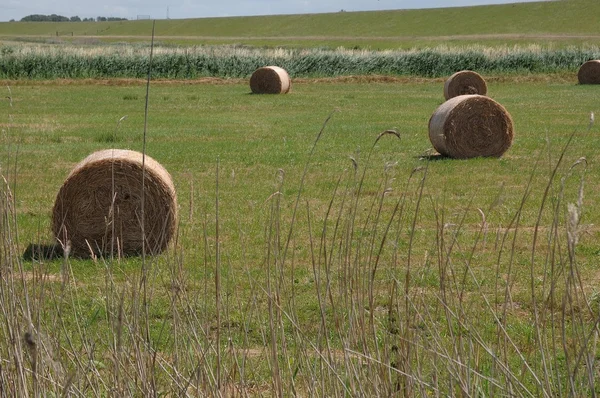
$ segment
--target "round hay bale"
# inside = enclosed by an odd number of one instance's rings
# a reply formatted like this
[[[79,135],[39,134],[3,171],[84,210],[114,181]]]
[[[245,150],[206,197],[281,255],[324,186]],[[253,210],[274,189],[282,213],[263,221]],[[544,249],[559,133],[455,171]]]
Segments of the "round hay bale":
[[[253,73],[250,79],[250,86],[253,93],[258,94],[284,94],[289,92],[291,88],[291,81],[287,72],[285,69],[275,66],[266,66],[258,69]]]
[[[487,93],[487,85],[482,76],[475,72],[466,70],[453,73],[446,81],[444,87],[444,96],[446,100],[461,95],[473,94],[486,95]]]
[[[591,60],[584,63],[580,68],[578,72],[578,80],[580,84],[600,84],[600,60]]]
[[[89,256],[92,252],[96,254],[105,253],[138,254],[142,252],[142,175],[144,175],[144,228],[146,253],[157,254],[166,248],[175,231],[177,214],[176,192],[171,177],[164,167],[147,155],[143,170],[143,153],[129,150],[108,149],[92,153],[73,168],[57,194],[52,214],[52,226],[55,237],[65,246],[70,247],[70,252],[79,256]]]
[[[429,120],[429,138],[435,149],[442,155],[461,159],[477,157],[499,157],[506,152],[513,142],[513,122],[511,116],[503,106],[488,97],[480,95],[464,95],[452,98],[438,107]]]

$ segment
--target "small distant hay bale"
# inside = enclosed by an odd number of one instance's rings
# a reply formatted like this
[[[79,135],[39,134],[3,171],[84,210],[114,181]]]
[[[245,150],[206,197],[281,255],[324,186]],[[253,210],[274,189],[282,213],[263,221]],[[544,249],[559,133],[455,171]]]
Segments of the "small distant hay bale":
[[[580,68],[578,72],[578,78],[579,84],[600,84],[600,60],[591,60],[584,63]]]
[[[291,88],[291,80],[286,70],[276,66],[266,66],[258,69],[253,73],[250,79],[250,86],[253,93],[258,94],[284,94],[289,92]]]
[[[150,254],[158,254],[166,248],[175,231],[177,212],[176,193],[171,177],[164,167],[147,155],[143,166],[143,153],[127,150],[109,149],[99,151],[91,154],[74,167],[58,192],[52,214],[52,226],[54,235],[62,245],[70,248],[70,252],[78,256],[88,256],[92,254],[115,253],[129,255],[142,253],[142,175],[144,175],[144,231],[146,252]]]
[[[464,95],[452,98],[438,107],[429,120],[429,138],[434,147],[440,154],[454,158],[463,159],[477,157],[501,157],[511,145],[513,140],[513,122],[511,116],[503,106],[488,97],[480,95]]]
[[[486,95],[487,93],[487,85],[483,77],[474,71],[465,70],[454,73],[446,81],[444,87],[444,96],[446,100],[461,95],[473,94]]]

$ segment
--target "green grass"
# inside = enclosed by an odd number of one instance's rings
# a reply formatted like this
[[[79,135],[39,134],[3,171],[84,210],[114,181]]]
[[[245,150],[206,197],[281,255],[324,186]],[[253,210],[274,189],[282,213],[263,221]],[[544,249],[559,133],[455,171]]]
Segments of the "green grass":
[[[503,158],[460,160],[429,158],[428,119],[443,100],[443,79],[375,77],[295,80],[290,95],[251,95],[246,79],[223,79],[208,85],[197,80],[151,82],[146,151],[172,174],[180,205],[178,235],[167,252],[153,257],[78,259],[32,257],[29,252],[51,245],[50,215],[57,192],[71,169],[91,152],[111,147],[143,150],[145,84],[140,80],[4,80],[0,104],[0,187],[0,312],[0,386],[10,395],[140,396],[161,395],[219,396],[271,394],[309,396],[590,396],[598,392],[598,260],[600,187],[598,125],[589,126],[590,111],[599,114],[597,86],[577,85],[572,66],[559,73],[499,71],[486,74],[488,93],[512,114],[516,140]],[[455,9],[216,19],[157,21],[158,39],[165,43],[236,43],[273,46],[420,47],[459,46],[481,43],[501,52],[509,44],[523,44],[530,58],[516,62],[526,70],[536,53],[529,44],[553,50],[574,42],[582,52],[597,47],[597,39],[565,38],[570,35],[596,35],[598,4],[589,0],[564,1]],[[16,40],[54,42],[56,31],[74,30],[73,40],[96,52],[100,41],[141,41],[148,46],[149,21],[99,24],[0,24],[0,36],[8,35],[11,42],[0,47],[0,57],[8,58]],[[329,114],[331,118],[311,153],[315,139]],[[383,130],[396,129],[401,139],[389,134],[376,139]]]
[[[241,44],[257,46],[332,47],[336,46],[370,48],[421,48],[442,42],[463,45],[478,43],[486,45],[494,45],[544,43],[555,46],[598,44],[598,22],[596,16],[600,11],[600,4],[594,0],[562,0],[552,1],[469,7],[416,10],[403,10],[272,16],[160,20],[156,24],[156,34],[159,41],[188,45],[193,44]],[[92,36],[104,40],[114,41],[147,40],[151,31],[152,21],[122,21],[116,22],[45,23],[0,23],[0,37],[41,37],[72,41],[86,41]],[[570,36],[593,36],[579,38]]]
[[[381,83],[297,83],[289,96],[251,96],[245,83],[222,85],[186,85],[158,84],[151,89],[148,152],[172,173],[179,191],[183,215],[188,213],[190,181],[206,203],[202,207],[211,205],[217,157],[224,174],[220,189],[227,193],[223,212],[237,213],[240,205],[261,204],[269,196],[279,167],[285,170],[288,190],[294,195],[310,144],[328,113],[336,111],[315,154],[313,169],[310,174],[309,196],[327,200],[337,176],[350,165],[349,157],[359,151],[361,160],[379,132],[391,128],[397,129],[403,138],[399,141],[385,140],[377,148],[372,172],[375,180],[385,161],[398,162],[396,180],[405,181],[413,168],[425,164],[418,158],[431,147],[427,135],[427,120],[443,99],[440,79],[421,82]],[[18,149],[19,166],[18,196],[26,214],[36,215],[27,223],[43,222],[45,227],[53,198],[70,168],[88,154],[113,142],[120,147],[141,150],[144,86],[109,86],[78,84],[63,86],[56,84],[24,84],[11,87],[13,108],[5,101],[4,142],[7,148]],[[507,209],[517,206],[536,160],[545,164],[546,140],[557,151],[572,131],[581,131],[571,149],[573,156],[585,156],[592,165],[597,156],[594,149],[600,144],[598,135],[583,133],[590,110],[598,113],[594,86],[580,86],[564,80],[550,81],[490,82],[489,94],[505,106],[515,118],[516,134],[514,145],[506,156],[498,160],[448,161],[435,162],[430,165],[429,185],[444,190],[451,200],[447,206],[454,208],[471,195],[490,204],[503,185]],[[39,164],[48,164],[53,171],[50,176],[36,171]],[[541,176],[547,175],[547,166],[540,167]],[[594,186],[594,175],[588,175],[589,185]],[[126,114],[127,118],[117,126],[117,121]],[[468,173],[475,166],[477,173]]]
[[[1,345],[3,359],[16,355],[30,370],[32,358],[38,358],[40,380],[25,378],[28,386],[62,391],[66,386],[79,395],[110,391],[109,384],[122,392],[183,391],[190,385],[207,394],[217,391],[217,368],[226,387],[257,393],[277,388],[321,395],[340,395],[345,390],[373,394],[400,389],[458,394],[461,388],[447,380],[460,380],[467,391],[525,396],[540,389],[564,396],[571,376],[575,392],[589,395],[583,364],[573,360],[581,351],[593,356],[597,346],[583,337],[595,328],[596,313],[585,308],[597,296],[598,228],[598,126],[588,129],[589,112],[599,113],[596,86],[580,86],[561,76],[490,77],[488,94],[506,107],[513,117],[517,136],[512,147],[502,159],[423,160],[430,147],[427,135],[427,120],[442,101],[442,79],[299,82],[287,96],[251,95],[245,81],[222,84],[152,83],[150,90],[147,153],[166,167],[176,184],[180,209],[179,234],[174,247],[157,257],[116,260],[32,260],[20,255],[31,244],[51,244],[50,213],[56,193],[73,166],[91,152],[111,146],[142,150],[145,86],[135,82],[112,81],[113,85],[51,82],[12,82],[5,93],[13,99],[2,101],[2,173],[13,190],[3,189],[3,278],[17,287],[0,289],[5,315],[11,315],[19,303],[32,312],[38,344],[47,343],[48,351],[15,352],[11,344]],[[582,164],[569,168],[583,156],[588,160],[575,260],[567,261],[567,203],[577,203]],[[19,310],[2,328],[3,337],[29,329],[27,311]],[[543,194],[570,134],[575,133],[547,196]],[[401,137],[384,136],[370,152],[380,131],[395,128]],[[311,147],[326,118],[334,112],[310,158]],[[14,221],[18,227],[18,242],[8,243]],[[291,223],[299,188],[303,187],[293,228]],[[33,307],[27,307],[23,292],[28,292]],[[343,346],[353,355],[343,362]],[[488,229],[483,235],[480,208]],[[549,374],[540,364],[546,354]],[[310,383],[321,374],[322,386]],[[293,230],[285,258],[289,227]],[[351,158],[359,165],[355,178]],[[561,333],[571,343],[561,346]],[[278,360],[279,372],[273,366],[273,354]],[[395,202],[404,203],[395,213]]]
[[[399,129],[403,140],[380,145],[376,154],[379,160],[398,161],[402,174],[397,179],[404,181],[413,167],[423,163],[416,158],[431,147],[427,135],[427,120],[443,99],[440,80],[425,80],[425,82],[316,84],[296,83],[290,96],[253,96],[245,83],[222,85],[175,85],[158,83],[151,89],[148,153],[166,165],[186,193],[183,175],[200,172],[213,173],[217,156],[225,170],[252,174],[253,170],[268,173],[250,181],[234,179],[245,187],[271,183],[269,177],[280,167],[295,176],[302,170],[310,144],[328,113],[337,110],[325,137],[320,144],[314,161],[319,165],[315,173],[331,176],[314,179],[325,183],[323,193],[328,194],[336,175],[349,165],[348,157],[360,149],[363,155],[378,133],[389,128]],[[109,86],[78,84],[63,86],[59,84],[20,84],[12,87],[13,107],[9,109],[7,100],[3,104],[6,112],[10,112],[12,123],[5,138],[19,144],[21,169],[26,175],[20,185],[27,204],[46,205],[69,168],[88,153],[104,146],[97,138],[115,133],[123,147],[140,150],[143,121],[144,86]],[[497,83],[491,78],[489,93],[512,112],[517,130],[514,146],[504,159],[492,161],[474,161],[481,167],[492,170],[499,180],[483,195],[489,197],[502,181],[512,179],[515,187],[523,187],[533,164],[548,138],[556,149],[564,143],[569,133],[586,125],[589,111],[597,111],[594,101],[595,87],[577,85],[564,79],[553,84],[549,75],[549,82]],[[448,174],[468,179],[456,187],[452,181],[446,182],[451,189],[463,190],[470,186],[480,186],[488,172],[465,177],[463,171],[471,163],[443,161],[430,167],[452,168]],[[34,160],[60,164],[51,186],[46,176],[35,176]],[[592,160],[598,138],[591,134],[573,151]],[[268,191],[255,190],[253,200],[269,195]],[[118,118],[127,117],[115,132]],[[43,199],[39,198],[39,192],[47,192]],[[519,199],[522,191],[513,193]],[[25,164],[34,169],[23,169]]]

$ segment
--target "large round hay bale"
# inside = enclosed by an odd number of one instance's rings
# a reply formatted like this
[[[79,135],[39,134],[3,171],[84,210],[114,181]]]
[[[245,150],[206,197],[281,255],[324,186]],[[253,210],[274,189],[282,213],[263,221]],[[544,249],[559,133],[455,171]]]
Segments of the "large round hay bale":
[[[275,66],[266,66],[258,69],[253,73],[250,79],[250,86],[253,93],[258,94],[284,94],[289,92],[291,88],[291,81],[287,72],[285,69]]]
[[[483,77],[474,71],[465,70],[454,73],[446,81],[444,87],[444,96],[446,100],[461,95],[473,94],[486,95],[487,93],[487,85]]]
[[[108,149],[99,151],[91,154],[74,167],[58,192],[52,214],[52,226],[55,237],[75,255],[84,256],[101,253],[139,254],[142,250],[142,176],[144,176],[144,230],[146,253],[157,254],[166,248],[175,231],[177,214],[176,193],[171,177],[164,167],[147,155],[143,166],[143,153],[129,150]]]
[[[584,63],[580,68],[578,72],[578,80],[580,84],[600,84],[600,60],[591,60]]]
[[[488,97],[480,95],[464,95],[452,98],[438,107],[429,120],[429,138],[434,147],[440,154],[455,158],[492,157],[499,157],[505,153],[511,145],[513,140],[513,122],[511,116],[503,106]]]

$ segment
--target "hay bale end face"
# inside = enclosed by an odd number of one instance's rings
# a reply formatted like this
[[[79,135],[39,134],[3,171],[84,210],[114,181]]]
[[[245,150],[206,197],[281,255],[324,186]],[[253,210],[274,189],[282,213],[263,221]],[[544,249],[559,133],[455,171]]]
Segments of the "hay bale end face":
[[[584,63],[580,68],[578,72],[578,78],[579,84],[600,84],[600,60],[591,60]]]
[[[143,166],[143,154],[128,150],[109,149],[93,153],[75,166],[58,192],[52,214],[52,226],[54,235],[62,245],[70,247],[70,252],[79,256],[104,253],[139,254],[142,250],[142,178],[144,178],[144,231],[146,252],[150,254],[158,254],[166,248],[175,231],[177,214],[176,193],[171,177],[164,167],[147,155]]]
[[[446,81],[444,87],[444,96],[446,100],[461,95],[476,94],[483,95],[487,95],[487,85],[482,76],[475,72],[466,70],[453,73]]]
[[[482,95],[464,95],[452,98],[438,107],[429,120],[429,138],[434,147],[440,154],[454,158],[463,159],[477,157],[500,157],[508,150],[512,143],[514,134],[512,118],[504,107],[490,98]]]
[[[268,66],[257,69],[250,78],[250,86],[253,93],[258,94],[284,94],[289,92],[291,88],[291,80],[286,70],[276,66]]]

